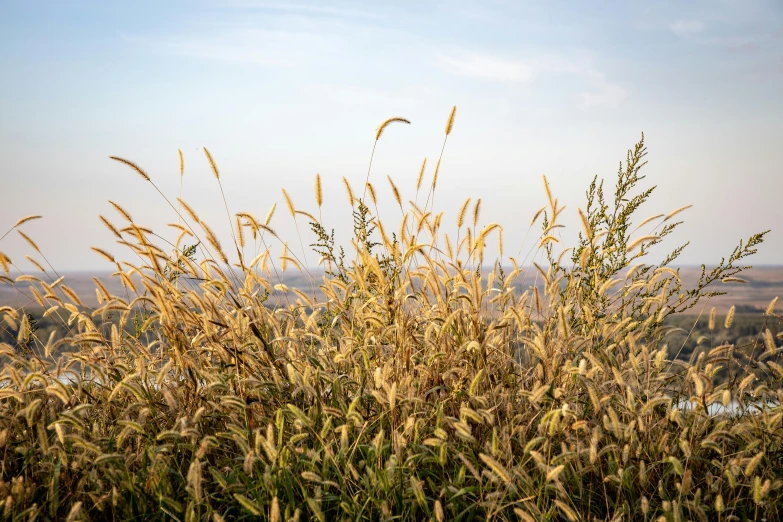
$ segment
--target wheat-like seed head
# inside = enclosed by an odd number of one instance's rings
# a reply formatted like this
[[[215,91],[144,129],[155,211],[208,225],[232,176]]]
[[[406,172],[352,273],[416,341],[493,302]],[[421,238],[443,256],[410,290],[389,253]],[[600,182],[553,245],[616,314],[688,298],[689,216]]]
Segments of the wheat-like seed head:
[[[283,194],[286,201],[287,206],[291,215],[295,219],[296,215],[296,211],[292,200],[289,195],[285,189],[281,189]]]
[[[98,215],[100,219],[103,223],[116,237],[121,239],[121,237],[122,237],[120,233],[108,219],[102,215]]]
[[[537,220],[544,211],[546,208],[546,206],[542,207],[534,214],[534,215],[531,221],[530,226],[532,226]]]
[[[31,215],[22,218],[16,222],[16,224],[11,228],[16,228],[29,221],[39,219],[43,217],[39,215]]]
[[[778,300],[778,298],[776,295],[770,302],[768,306],[765,311],[765,315],[773,315],[776,304]]]
[[[17,230],[18,234],[23,238],[31,245],[33,249],[40,253],[40,250],[36,243],[28,236],[23,232],[21,230]]]
[[[724,325],[726,329],[730,328],[734,318],[735,312],[735,306],[732,306],[727,314]]]
[[[431,186],[432,191],[434,191],[437,183],[437,181],[439,170],[441,160],[439,159],[437,163],[436,162],[436,166]]]
[[[587,217],[586,217],[581,208],[577,208],[578,212],[585,234],[587,239],[591,239],[592,234],[592,230],[588,223]]]
[[[237,235],[238,241],[240,248],[244,248],[245,244],[244,228],[242,224],[239,216],[236,216],[236,223]]]
[[[417,192],[420,189],[422,182],[426,166],[427,160],[426,156],[423,161],[417,179],[416,188]]]
[[[370,195],[373,204],[377,205],[375,190],[371,182],[367,182],[366,186]]]
[[[652,216],[645,219],[636,227],[640,228],[652,221],[659,218],[664,217],[664,214],[659,214]]]
[[[316,180],[315,184],[316,198],[317,205],[320,209],[323,203],[323,198],[321,180],[320,174],[316,174]]]
[[[350,185],[346,177],[343,176],[343,181],[351,206],[355,205],[354,204],[355,199]]]
[[[268,212],[266,216],[264,221],[264,225],[268,226],[273,216],[276,209],[276,203],[274,203]]]
[[[714,330],[715,326],[716,308],[712,306],[710,313],[708,323],[708,327],[710,331]]]
[[[289,257],[288,256],[288,250],[287,241],[285,241],[283,247],[283,252],[281,258],[281,271],[284,272],[286,271]]]
[[[96,247],[91,247],[92,250],[99,254],[110,262],[112,263],[116,263],[115,258],[110,254],[104,250]]]
[[[212,156],[206,147],[203,148],[203,149],[214,174],[217,180],[218,179],[219,181],[219,172],[216,164]]]
[[[453,127],[456,111],[456,105],[452,109],[446,126],[445,133],[447,137],[451,132]]]
[[[9,274],[9,265],[13,263],[12,262],[10,258],[5,254],[1,252],[0,253],[0,266],[6,274]]]
[[[178,149],[179,158],[180,174],[181,176],[184,175],[184,158],[181,149]]]
[[[151,181],[150,177],[135,163],[125,159],[118,157],[114,156],[110,156],[110,159],[117,161],[126,165],[130,167],[138,173],[141,177],[147,181]]]
[[[394,183],[391,177],[387,175],[387,178],[389,182],[395,199],[398,204],[398,205],[402,210],[401,197],[399,191],[397,187]]]
[[[467,198],[461,207],[458,213],[457,220],[457,228],[460,229],[463,225],[466,212],[468,206],[472,198]]]
[[[634,240],[626,246],[626,251],[629,252],[633,250],[637,246],[643,243],[643,242],[652,241],[659,239],[659,236],[653,235],[646,235],[639,237]]]
[[[478,198],[474,207],[473,212],[473,226],[476,227],[480,216],[481,204],[481,198]]]
[[[378,141],[384,129],[390,124],[395,122],[399,122],[407,124],[410,124],[410,121],[404,118],[398,117],[393,117],[384,121],[377,129],[376,134],[375,140]]]
[[[687,205],[682,207],[681,207],[673,211],[665,217],[663,221],[667,221],[679,213],[692,207],[692,205]]]
[[[545,190],[549,203],[550,207],[553,211],[553,213],[556,209],[556,205],[553,199],[553,198],[546,175],[542,175],[543,182],[544,184]]]
[[[129,213],[122,207],[118,204],[110,200],[109,199],[109,203],[114,207],[116,211],[122,215],[128,222],[132,223],[133,221]]]

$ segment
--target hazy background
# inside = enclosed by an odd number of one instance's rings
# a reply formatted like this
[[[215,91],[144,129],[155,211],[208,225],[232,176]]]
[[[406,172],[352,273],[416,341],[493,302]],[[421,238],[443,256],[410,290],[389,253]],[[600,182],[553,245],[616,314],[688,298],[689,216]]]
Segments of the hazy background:
[[[201,147],[207,146],[217,161],[231,211],[249,211],[262,219],[273,202],[281,202],[272,224],[293,245],[299,241],[279,189],[286,187],[298,207],[315,213],[313,178],[320,171],[325,185],[324,225],[350,232],[350,213],[341,180],[345,175],[360,194],[377,124],[391,116],[409,117],[413,125],[388,127],[378,146],[372,179],[379,193],[381,215],[397,220],[385,175],[392,175],[406,199],[412,199],[420,163],[427,156],[429,184],[451,105],[459,107],[439,176],[436,210],[447,210],[444,223],[453,229],[455,212],[466,197],[483,197],[482,222],[498,221],[505,226],[506,254],[517,255],[532,214],[546,202],[540,174],[548,175],[554,193],[565,205],[566,241],[579,229],[576,212],[595,173],[613,183],[619,162],[644,130],[650,152],[645,181],[660,187],[638,219],[693,203],[674,243],[692,240],[680,262],[713,264],[729,253],[740,238],[773,228],[753,263],[783,263],[783,235],[778,227],[783,183],[783,4],[779,1],[609,2],[430,2],[284,3],[248,1],[52,2],[0,0],[0,236],[22,215],[43,214],[45,218],[24,226],[56,268],[63,270],[109,268],[89,247],[95,245],[129,259],[96,217],[101,213],[120,223],[107,199],[124,204],[138,223],[159,230],[177,217],[148,183],[107,156],[119,155],[139,163],[170,198],[178,195],[178,147],[185,153],[185,197],[228,244],[230,239],[225,212]],[[1,242],[0,247],[24,270],[29,248],[15,233]],[[305,245],[313,241],[302,219]]]

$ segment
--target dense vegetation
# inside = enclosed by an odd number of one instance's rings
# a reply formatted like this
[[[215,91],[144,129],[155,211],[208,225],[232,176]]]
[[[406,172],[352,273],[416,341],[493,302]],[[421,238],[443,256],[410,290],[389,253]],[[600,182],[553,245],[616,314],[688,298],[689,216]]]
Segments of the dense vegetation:
[[[743,262],[764,239],[754,234],[688,290],[672,265],[684,247],[677,247],[660,264],[645,262],[648,251],[677,227],[679,211],[637,222],[636,213],[654,190],[641,187],[645,150],[642,139],[628,154],[609,196],[597,178],[588,189],[586,207],[578,212],[582,230],[574,249],[556,250],[562,209],[544,181],[548,203],[532,220],[543,227],[534,250],[548,260],[529,269],[513,258],[511,272],[483,258],[488,239],[497,239],[502,257],[502,227],[480,224],[480,202],[465,202],[457,214],[456,234],[444,234],[443,214],[432,210],[440,161],[422,195],[423,165],[411,206],[403,205],[398,188],[389,180],[404,219],[392,229],[375,218],[375,188],[368,179],[362,199],[345,182],[354,218],[354,242],[347,252],[337,246],[328,226],[284,196],[291,216],[310,220],[313,245],[328,272],[317,284],[325,298],[314,303],[310,288],[289,288],[279,282],[285,270],[305,270],[299,256],[270,229],[271,214],[262,222],[249,213],[232,215],[231,260],[211,230],[185,202],[171,204],[181,232],[172,254],[155,233],[139,225],[117,204],[123,227],[101,218],[140,263],[119,262],[110,252],[96,248],[115,268],[127,291],[117,296],[98,285],[99,306],[89,311],[64,281],[31,276],[7,277],[14,265],[2,254],[3,284],[34,283],[24,291],[45,310],[46,322],[34,325],[26,309],[1,308],[4,337],[0,395],[0,513],[7,520],[148,519],[207,520],[266,518],[273,520],[470,520],[474,518],[538,520],[777,520],[783,511],[783,378],[774,301],[764,313],[765,324],[740,346],[725,342],[725,331],[740,324],[740,316],[705,317],[686,344],[676,339],[679,314],[714,295],[717,283],[738,281]],[[514,286],[527,270],[536,270],[543,285],[519,293]],[[135,163],[116,157],[154,188],[154,181]],[[270,256],[270,245],[284,243],[281,259]],[[380,125],[375,144],[389,123],[407,122],[397,117]],[[323,205],[319,178],[316,183],[316,204]],[[446,140],[453,129],[454,111],[446,127]],[[207,151],[218,184],[219,170]],[[274,290],[285,298],[270,304]]]

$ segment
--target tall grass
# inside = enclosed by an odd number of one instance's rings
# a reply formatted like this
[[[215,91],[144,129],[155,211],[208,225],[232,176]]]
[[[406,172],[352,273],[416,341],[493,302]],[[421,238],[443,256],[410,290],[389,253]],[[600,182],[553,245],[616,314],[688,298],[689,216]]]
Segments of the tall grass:
[[[561,206],[545,181],[547,205],[533,220],[542,226],[534,250],[548,261],[529,269],[510,257],[511,269],[484,259],[486,241],[502,240],[500,224],[480,224],[480,201],[466,221],[464,204],[455,231],[433,210],[435,179],[424,207],[404,206],[396,185],[388,179],[403,214],[399,225],[384,224],[349,189],[355,232],[348,258],[321,219],[287,201],[293,216],[308,216],[326,274],[316,284],[324,298],[282,284],[281,270],[308,268],[286,245],[282,259],[272,259],[269,246],[283,243],[270,224],[241,211],[231,219],[238,258],[230,261],[217,237],[187,204],[171,205],[180,231],[175,250],[124,212],[124,228],[102,218],[136,262],[121,261],[102,247],[94,249],[114,265],[125,295],[112,295],[97,282],[98,308],[87,309],[63,280],[25,274],[11,279],[12,261],[2,254],[3,284],[34,281],[27,294],[63,326],[64,337],[39,338],[25,309],[0,308],[4,328],[15,333],[16,345],[0,344],[3,366],[0,375],[0,512],[5,520],[222,520],[252,518],[279,520],[701,520],[779,519],[783,511],[783,375],[778,338],[763,336],[763,351],[727,345],[701,351],[688,362],[674,359],[678,346],[668,346],[664,319],[706,301],[747,267],[740,264],[762,242],[764,233],[753,235],[690,289],[683,288],[673,263],[684,247],[677,247],[659,264],[645,262],[645,255],[679,225],[674,215],[654,217],[637,230],[636,212],[654,191],[643,187],[644,139],[629,151],[610,197],[598,179],[589,186],[576,246],[560,250]],[[537,270],[543,290],[518,286],[526,270]],[[156,190],[153,180],[132,161],[115,158],[133,169]],[[250,262],[241,253],[252,240],[258,255]],[[715,405],[738,406],[714,414]],[[773,302],[766,313],[777,322]],[[455,126],[452,111],[445,134]]]

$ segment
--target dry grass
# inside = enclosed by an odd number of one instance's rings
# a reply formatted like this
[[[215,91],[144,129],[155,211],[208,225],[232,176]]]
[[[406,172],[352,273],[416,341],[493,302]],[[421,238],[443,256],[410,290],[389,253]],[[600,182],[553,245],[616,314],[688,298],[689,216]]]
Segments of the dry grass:
[[[562,209],[546,184],[548,205],[535,215],[544,219],[535,252],[548,258],[536,277],[544,290],[518,288],[525,269],[481,271],[487,235],[502,232],[497,224],[480,225],[480,200],[476,200],[470,225],[463,227],[469,200],[459,209],[456,250],[440,231],[440,214],[411,205],[398,226],[380,224],[345,181],[354,217],[356,263],[348,266],[322,223],[314,221],[315,249],[331,269],[319,284],[323,303],[282,284],[264,236],[279,241],[269,227],[273,208],[262,226],[248,213],[240,213],[237,228],[249,226],[258,254],[252,262],[229,265],[217,237],[186,205],[181,227],[195,238],[203,232],[209,243],[173,252],[116,205],[131,226],[117,233],[136,262],[113,262],[126,291],[120,296],[98,287],[99,307],[86,310],[63,281],[7,277],[12,261],[2,254],[3,284],[34,281],[29,290],[62,325],[65,338],[39,338],[25,309],[0,308],[3,328],[15,333],[16,344],[0,344],[3,366],[0,375],[0,512],[6,520],[127,519],[223,520],[258,517],[276,520],[474,520],[703,520],[780,519],[783,499],[783,419],[779,338],[763,337],[761,356],[734,346],[719,346],[687,363],[674,361],[662,320],[710,298],[718,284],[742,271],[739,260],[753,253],[764,234],[753,236],[691,290],[682,289],[677,272],[666,267],[680,252],[677,248],[661,265],[639,264],[649,246],[662,240],[679,223],[668,223],[631,239],[631,217],[652,191],[636,188],[645,151],[642,142],[632,150],[618,175],[616,203],[604,204],[602,183],[592,183],[581,219],[584,232],[574,250],[555,250]],[[280,268],[305,266],[287,247]],[[269,297],[275,287],[286,294],[284,301],[271,307]],[[291,215],[315,215],[296,208],[284,191]],[[396,202],[403,207],[396,185],[389,179]],[[316,202],[321,206],[320,177],[316,180]],[[454,110],[445,129],[448,137],[454,125]],[[120,258],[96,247],[107,261]],[[116,158],[142,175],[136,163]],[[769,321],[780,320],[769,305]],[[442,238],[448,252],[435,249]],[[217,178],[218,168],[204,149]],[[729,378],[716,378],[727,367]]]

